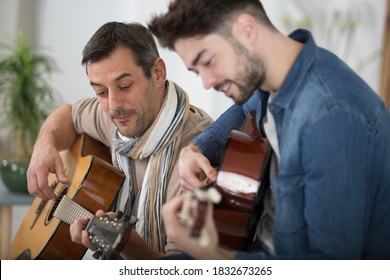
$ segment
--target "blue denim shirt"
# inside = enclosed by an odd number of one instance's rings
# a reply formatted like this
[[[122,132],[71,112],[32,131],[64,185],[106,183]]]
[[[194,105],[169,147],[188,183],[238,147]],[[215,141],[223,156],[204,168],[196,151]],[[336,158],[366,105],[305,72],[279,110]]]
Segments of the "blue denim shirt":
[[[236,252],[236,258],[244,259],[390,259],[390,115],[381,99],[369,86],[335,55],[317,46],[309,32],[304,30],[296,30],[290,37],[305,44],[275,99],[269,106],[275,120],[281,158],[278,175],[271,188],[275,198],[275,217],[272,236],[276,255],[271,256],[262,251],[254,252]],[[258,127],[261,128],[261,117],[266,105],[267,92],[255,91],[252,96],[243,106],[233,105],[211,126],[193,141],[216,166],[221,161],[225,144],[231,130],[239,128],[250,110],[255,110]]]

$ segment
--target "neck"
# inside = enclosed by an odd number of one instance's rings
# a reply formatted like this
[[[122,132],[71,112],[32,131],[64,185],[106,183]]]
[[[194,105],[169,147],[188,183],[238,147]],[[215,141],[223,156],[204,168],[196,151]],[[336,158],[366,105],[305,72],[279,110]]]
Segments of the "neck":
[[[279,91],[298,56],[302,49],[303,45],[280,33],[271,32],[269,35],[268,42],[270,42],[264,50],[262,54],[265,63],[266,71],[266,79],[262,86],[261,85],[261,90],[268,91]]]

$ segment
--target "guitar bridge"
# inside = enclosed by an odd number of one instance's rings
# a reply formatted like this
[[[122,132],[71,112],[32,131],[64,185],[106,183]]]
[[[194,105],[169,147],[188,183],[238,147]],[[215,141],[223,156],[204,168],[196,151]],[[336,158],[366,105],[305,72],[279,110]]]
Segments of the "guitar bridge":
[[[252,193],[256,193],[260,184],[260,182],[252,178],[239,174],[231,172],[223,171],[222,170],[218,172],[217,181],[216,181],[219,186],[228,190],[234,193],[242,193],[247,194]]]

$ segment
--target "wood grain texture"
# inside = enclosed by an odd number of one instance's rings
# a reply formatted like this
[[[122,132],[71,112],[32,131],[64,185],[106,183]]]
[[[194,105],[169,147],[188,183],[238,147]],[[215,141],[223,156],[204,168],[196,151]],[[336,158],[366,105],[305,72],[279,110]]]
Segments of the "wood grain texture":
[[[109,149],[83,133],[75,142],[69,150],[63,152],[61,156],[65,166],[67,175],[71,182],[65,185],[57,181],[54,174],[49,175],[49,182],[59,197],[64,194],[93,214],[100,208],[107,212],[116,197],[124,178],[124,174],[115,168],[108,162],[102,158],[110,160],[109,153]],[[39,197],[36,197],[17,232],[15,237],[9,249],[8,259],[81,259],[86,251],[86,247],[73,243],[70,238],[69,225],[53,216],[53,214],[59,201],[51,201],[43,202]],[[39,210],[41,204],[41,210]]]

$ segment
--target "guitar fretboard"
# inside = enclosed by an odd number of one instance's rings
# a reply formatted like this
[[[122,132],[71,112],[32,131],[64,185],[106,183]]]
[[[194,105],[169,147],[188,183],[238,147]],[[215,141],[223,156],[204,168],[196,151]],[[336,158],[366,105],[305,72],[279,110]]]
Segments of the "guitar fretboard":
[[[72,200],[71,200],[68,196],[64,195],[58,205],[53,215],[53,216],[70,225],[77,219],[84,218],[86,218],[90,219],[94,218],[94,215]]]

